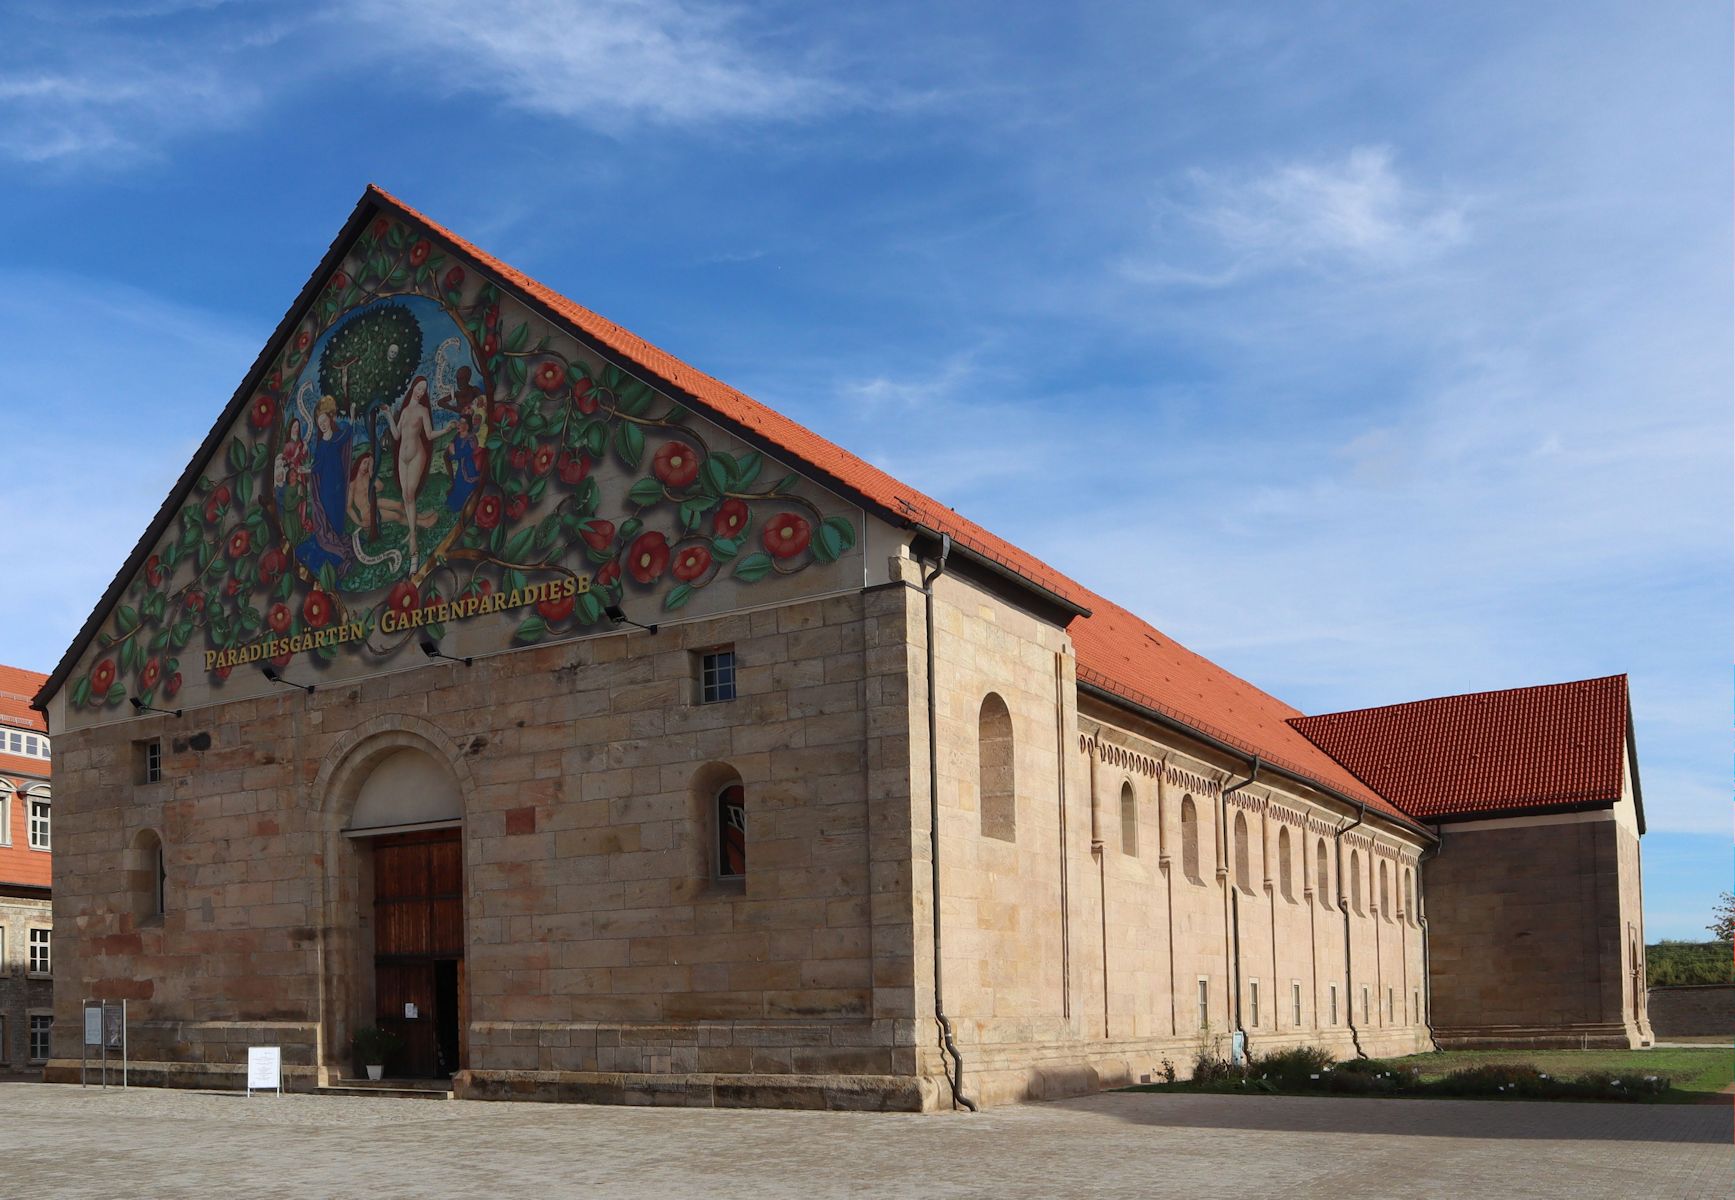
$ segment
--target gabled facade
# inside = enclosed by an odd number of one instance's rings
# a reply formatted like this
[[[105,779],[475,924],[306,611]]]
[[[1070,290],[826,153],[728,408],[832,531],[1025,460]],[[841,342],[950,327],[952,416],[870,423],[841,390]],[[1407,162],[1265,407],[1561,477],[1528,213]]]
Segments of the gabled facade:
[[[298,1087],[355,1076],[354,1032],[374,1024],[399,1037],[389,1073],[452,1077],[462,1095],[923,1109],[1076,1092],[1152,1074],[1240,1031],[1257,1048],[1321,1041],[1342,1053],[1404,1053],[1429,1044],[1418,870],[1435,835],[1296,729],[1298,713],[924,495],[539,284],[371,188],[39,697],[58,736],[61,1073],[73,1069],[77,995],[129,998],[142,1078],[233,1083],[248,1043],[280,1043]]]
[[[29,705],[46,680],[46,675],[0,664],[0,1074],[39,1074],[48,1054],[52,1007],[52,824],[51,749],[43,716]]]

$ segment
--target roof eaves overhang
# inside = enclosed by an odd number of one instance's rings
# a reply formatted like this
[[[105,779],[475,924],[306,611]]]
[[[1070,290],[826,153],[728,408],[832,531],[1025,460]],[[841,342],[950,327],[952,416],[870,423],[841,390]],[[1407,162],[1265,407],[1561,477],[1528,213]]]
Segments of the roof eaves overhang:
[[[1433,826],[1488,820],[1514,819],[1612,809],[1617,802],[1618,798],[1568,800],[1528,805],[1520,808],[1486,809],[1445,812],[1427,815],[1424,819]]]
[[[1406,817],[1400,819],[1393,814],[1368,808],[1366,801],[1353,797],[1317,779],[1274,763],[1253,751],[1227,742],[1166,713],[1130,699],[1110,689],[1081,680],[1077,684],[1079,692],[1096,697],[1238,760],[1251,763],[1257,756],[1260,771],[1307,787],[1351,808],[1367,811],[1368,815],[1432,841],[1438,836],[1426,826]]]
[[[1020,573],[1007,565],[964,544],[954,537],[951,542],[950,553],[968,562],[974,566],[1031,594],[1045,604],[1059,610],[1068,619],[1091,616],[1091,610]],[[914,529],[922,546],[936,550],[947,534],[905,517],[900,520],[905,527]]]
[[[1626,709],[1626,737],[1625,744],[1628,768],[1632,788],[1638,833],[1642,836],[1647,831],[1644,812],[1634,729],[1634,724],[1629,691]]]

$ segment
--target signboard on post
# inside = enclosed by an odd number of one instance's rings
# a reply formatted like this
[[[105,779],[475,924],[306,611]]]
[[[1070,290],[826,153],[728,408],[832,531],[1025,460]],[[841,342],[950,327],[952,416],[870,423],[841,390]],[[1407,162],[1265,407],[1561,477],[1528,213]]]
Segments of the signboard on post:
[[[253,1090],[275,1090],[281,1095],[282,1083],[281,1048],[277,1046],[250,1046],[248,1050],[246,1090],[249,1096]]]
[[[83,1003],[83,1028],[82,1032],[80,1082],[84,1086],[91,1057],[97,1057],[100,1069],[102,1086],[106,1089],[111,1053],[120,1062],[122,1087],[127,1086],[128,1056],[126,1025],[126,1001],[113,1002],[86,999]]]
[[[102,1008],[98,1005],[87,1004],[84,1010],[84,1029],[83,1044],[88,1047],[101,1046],[103,1037]]]

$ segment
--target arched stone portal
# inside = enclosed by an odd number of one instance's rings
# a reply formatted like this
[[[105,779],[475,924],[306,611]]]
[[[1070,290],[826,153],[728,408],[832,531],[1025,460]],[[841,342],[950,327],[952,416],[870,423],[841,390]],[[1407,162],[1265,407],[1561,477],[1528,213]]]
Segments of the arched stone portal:
[[[361,1066],[353,1052],[354,1031],[373,1024],[397,1036],[404,1045],[384,1063],[388,1077],[448,1078],[466,1067],[467,992],[464,965],[466,934],[464,813],[469,781],[464,762],[437,729],[411,717],[392,722],[376,721],[354,731],[327,755],[315,784],[325,828],[321,1076],[327,1082],[356,1075]]]

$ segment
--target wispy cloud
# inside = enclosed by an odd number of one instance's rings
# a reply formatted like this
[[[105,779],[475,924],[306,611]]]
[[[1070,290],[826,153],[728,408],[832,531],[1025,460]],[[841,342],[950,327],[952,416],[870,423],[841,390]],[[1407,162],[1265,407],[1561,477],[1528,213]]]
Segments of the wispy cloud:
[[[119,168],[153,157],[164,143],[192,130],[228,127],[241,123],[258,106],[262,93],[256,85],[231,78],[220,71],[188,61],[164,67],[104,57],[103,65],[43,69],[13,68],[0,70],[0,154],[27,163],[100,162]]]
[[[427,62],[463,63],[431,75],[446,90],[488,93],[508,107],[569,119],[609,133],[637,120],[681,125],[734,119],[783,120],[812,115],[844,99],[844,89],[819,74],[790,65],[755,45],[742,12],[680,0],[508,0],[484,6],[461,0],[366,0],[348,7],[353,18],[373,30],[393,60],[425,82]]]
[[[1463,242],[1468,234],[1465,201],[1432,194],[1399,176],[1389,148],[1363,146],[1334,161],[1290,162],[1257,174],[1194,170],[1157,200],[1151,244],[1124,262],[1125,273],[1141,282],[1216,287],[1235,283],[1269,271],[1296,268],[1381,272],[1405,269],[1430,260]]]

